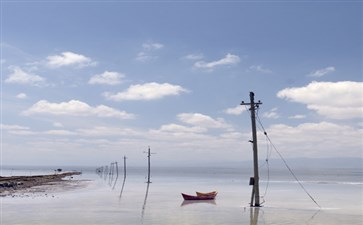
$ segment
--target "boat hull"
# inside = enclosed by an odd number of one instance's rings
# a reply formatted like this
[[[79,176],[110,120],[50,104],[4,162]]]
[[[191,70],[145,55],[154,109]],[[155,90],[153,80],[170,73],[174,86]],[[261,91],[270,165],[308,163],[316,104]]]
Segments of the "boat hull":
[[[216,197],[211,195],[203,196],[195,196],[189,195],[182,193],[182,195],[185,201],[186,200],[195,200],[193,201],[198,200],[214,200],[215,198]]]

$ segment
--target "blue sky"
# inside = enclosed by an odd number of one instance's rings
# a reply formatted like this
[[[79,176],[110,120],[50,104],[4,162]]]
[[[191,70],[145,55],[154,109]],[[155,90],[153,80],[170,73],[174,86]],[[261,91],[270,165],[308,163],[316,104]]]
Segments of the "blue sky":
[[[255,91],[256,100],[262,100],[259,116],[271,139],[286,158],[362,157],[363,113],[362,54],[362,2],[358,1],[229,1],[202,1],[198,2],[178,1],[107,1],[1,1],[1,101],[2,163],[9,165],[103,165],[127,155],[132,163],[137,164],[145,162],[144,150],[149,146],[156,152],[155,162],[159,164],[198,164],[238,162],[251,159],[251,125],[248,111],[239,105],[242,100],[249,101],[249,91]],[[265,138],[260,134],[260,152],[265,155],[266,147]]]

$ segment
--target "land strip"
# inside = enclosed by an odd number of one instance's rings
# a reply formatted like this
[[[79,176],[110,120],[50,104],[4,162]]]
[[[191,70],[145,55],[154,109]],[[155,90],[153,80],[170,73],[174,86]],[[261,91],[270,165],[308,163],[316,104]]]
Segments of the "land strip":
[[[72,176],[81,175],[81,172],[62,172],[64,173],[59,173],[47,175],[22,176],[0,177],[0,197],[12,195],[16,193],[35,192],[44,192],[51,189],[50,186],[56,186],[60,187],[71,186],[70,183],[75,181]]]

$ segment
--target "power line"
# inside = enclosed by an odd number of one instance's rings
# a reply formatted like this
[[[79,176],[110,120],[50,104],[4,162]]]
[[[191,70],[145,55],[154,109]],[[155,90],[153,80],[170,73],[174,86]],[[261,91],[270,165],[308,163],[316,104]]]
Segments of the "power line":
[[[263,130],[263,132],[269,142],[273,148],[279,156],[285,165],[286,167],[300,186],[310,198],[320,209],[321,207],[308,191],[306,189],[297,177],[293,171],[287,163],[287,162],[282,155],[275,146],[272,142],[263,126],[259,117],[258,113],[256,113],[257,117],[257,119],[259,123]],[[267,162],[268,164],[268,161]]]

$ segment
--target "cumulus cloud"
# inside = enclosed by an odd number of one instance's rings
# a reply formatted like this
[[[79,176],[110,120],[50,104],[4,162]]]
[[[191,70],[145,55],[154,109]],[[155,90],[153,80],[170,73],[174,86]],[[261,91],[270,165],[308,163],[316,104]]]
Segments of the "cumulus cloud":
[[[23,93],[18,93],[20,94],[16,95],[16,98],[20,99],[24,99],[28,98],[27,94]]]
[[[263,115],[262,115],[264,118],[275,119],[279,118],[279,116],[277,112],[277,109],[279,108],[274,108],[272,109],[268,112],[263,113]]]
[[[21,84],[26,85],[38,86],[42,86],[46,84],[45,80],[46,79],[38,75],[26,72],[19,67],[17,66],[13,66],[9,68],[13,71],[8,77],[5,81],[5,83]]]
[[[224,113],[231,115],[239,115],[243,113],[245,110],[246,112],[246,107],[241,105],[239,105],[233,108],[228,108],[224,110]]]
[[[329,66],[331,67],[328,67],[314,71],[307,75],[310,77],[321,77],[329,73],[331,73],[335,71],[335,67]]]
[[[283,151],[286,157],[335,157],[339,156],[350,157],[358,157],[361,155],[363,130],[355,128],[350,126],[337,124],[323,121],[318,123],[305,123],[295,126],[291,126],[284,124],[276,124],[270,127],[268,130],[269,135],[276,146]]]
[[[184,92],[188,92],[188,90],[183,88],[178,85],[174,85],[167,83],[161,83],[163,84],[153,82],[149,83],[142,84],[132,85],[125,91],[114,94],[107,92],[103,94],[107,99],[115,101],[136,100],[151,100],[160,99],[167,96],[178,95]]]
[[[56,68],[66,66],[72,66],[83,67],[95,65],[96,63],[89,58],[83,55],[74,53],[72,52],[64,52],[59,55],[55,55],[49,56],[47,58],[47,65],[50,67]]]
[[[363,82],[345,81],[339,82],[313,82],[304,87],[285,88],[277,93],[277,97],[294,102],[302,103],[307,105],[307,108],[315,111],[319,114],[333,119],[341,119],[362,118],[363,114],[363,101],[362,103],[363,86]]]
[[[124,74],[116,72],[112,72],[106,71],[104,73],[95,75],[91,77],[88,83],[91,84],[98,84],[115,85],[119,84],[122,82],[122,78],[126,77],[125,76]]]
[[[240,62],[240,58],[239,56],[228,53],[225,57],[219,60],[208,62],[203,61],[199,61],[195,62],[194,67],[200,69],[205,69],[211,71],[213,71],[216,67],[221,66],[232,65],[236,64]]]
[[[222,118],[214,119],[212,117],[198,113],[180,113],[182,114],[178,114],[177,117],[180,121],[190,125],[202,127],[207,128],[226,128],[230,127]]]
[[[71,100],[68,102],[55,103],[51,103],[45,100],[40,100],[25,111],[21,114],[28,116],[36,114],[62,115],[73,116],[88,116],[105,117],[123,119],[133,119],[135,116],[124,111],[120,111],[104,105],[101,105],[94,107],[91,106],[86,103],[76,100]]]

